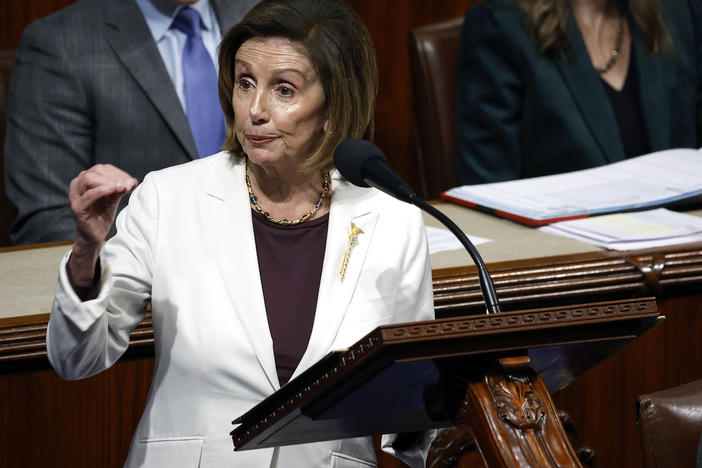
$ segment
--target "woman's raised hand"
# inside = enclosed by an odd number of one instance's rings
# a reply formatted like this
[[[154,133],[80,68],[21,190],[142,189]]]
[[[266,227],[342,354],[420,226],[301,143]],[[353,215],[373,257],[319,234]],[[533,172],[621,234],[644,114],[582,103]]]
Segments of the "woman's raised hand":
[[[71,257],[69,263],[69,269],[73,286],[91,283],[100,248],[115,218],[120,199],[134,189],[138,184],[137,180],[124,171],[110,164],[98,164],[82,172],[71,181],[69,188],[69,198],[77,229],[77,233]]]

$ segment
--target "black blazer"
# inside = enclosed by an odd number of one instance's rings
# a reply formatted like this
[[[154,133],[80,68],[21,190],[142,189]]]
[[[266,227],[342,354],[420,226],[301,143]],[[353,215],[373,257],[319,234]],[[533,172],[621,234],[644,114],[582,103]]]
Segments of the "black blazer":
[[[626,158],[615,115],[598,74],[593,68],[581,34],[573,17],[569,19],[568,30],[573,49],[570,57],[549,58],[539,52],[529,37],[524,16],[511,0],[488,0],[470,9],[466,14],[461,40],[457,102],[457,156],[461,183],[467,184],[502,181],[572,171],[618,161]],[[632,53],[640,84],[640,98],[647,135],[652,151],[678,147],[702,147],[702,3],[698,0],[660,0],[674,46],[674,56],[648,55],[640,32],[629,17],[632,34]]]

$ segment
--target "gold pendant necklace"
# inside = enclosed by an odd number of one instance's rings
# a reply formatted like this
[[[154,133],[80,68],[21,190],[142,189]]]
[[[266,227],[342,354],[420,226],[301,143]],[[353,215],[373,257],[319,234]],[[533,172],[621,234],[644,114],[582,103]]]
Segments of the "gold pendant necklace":
[[[329,191],[329,172],[325,172],[321,174],[323,179],[322,191],[318,200],[310,211],[300,218],[293,220],[275,218],[269,215],[269,213],[262,208],[253,192],[248,173],[248,158],[246,162],[245,179],[249,196],[250,202],[253,208],[267,220],[273,223],[285,226],[291,226],[306,222],[317,212],[322,205]]]
[[[596,66],[594,67],[598,72],[601,75],[609,71],[617,62],[620,56],[623,43],[624,21],[624,15],[620,13],[616,41],[615,46],[610,53],[610,57],[606,64],[602,66]]]

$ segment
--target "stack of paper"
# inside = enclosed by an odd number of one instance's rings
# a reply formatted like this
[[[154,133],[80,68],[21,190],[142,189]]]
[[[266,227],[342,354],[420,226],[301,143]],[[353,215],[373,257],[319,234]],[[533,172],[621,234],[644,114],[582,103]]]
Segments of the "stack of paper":
[[[432,227],[430,226],[426,226],[428,244],[430,254],[432,254],[444,251],[463,249],[464,247],[452,232],[446,229]],[[468,238],[475,246],[491,241],[488,239],[470,235]]]
[[[441,194],[444,199],[471,207],[478,207],[498,215],[530,225],[544,225],[553,222],[601,214],[637,209],[652,209],[678,201],[702,196],[702,149],[673,149],[650,154],[599,167],[562,174],[496,183],[457,187]]]
[[[540,228],[544,231],[570,237],[581,241],[615,250],[631,250],[702,241],[702,218],[695,216],[675,212],[662,208],[647,211],[607,215],[556,223]]]

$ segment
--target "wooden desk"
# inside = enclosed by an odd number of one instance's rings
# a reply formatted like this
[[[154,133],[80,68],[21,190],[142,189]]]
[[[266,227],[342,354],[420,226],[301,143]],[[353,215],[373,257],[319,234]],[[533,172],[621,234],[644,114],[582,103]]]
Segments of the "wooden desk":
[[[457,206],[443,204],[438,206],[455,220],[466,232],[494,240],[479,247],[487,262],[505,310],[653,295],[658,298],[660,312],[668,319],[555,395],[555,405],[569,413],[579,436],[576,446],[589,446],[595,450],[597,467],[641,467],[640,445],[634,418],[635,396],[702,378],[702,340],[697,339],[702,330],[702,243],[640,252],[609,252],[572,240],[558,237]],[[44,335],[55,284],[57,264],[69,246],[55,245],[36,249],[18,250],[0,249],[0,446],[12,448],[0,450],[0,466],[122,466],[129,442],[143,407],[153,371],[153,333],[148,319],[134,331],[127,358],[100,375],[80,382],[63,382],[49,367],[45,355]],[[436,312],[440,316],[483,312],[476,272],[465,253],[456,251],[432,255]],[[380,465],[392,466],[385,458]],[[702,209],[692,213],[702,216]]]

